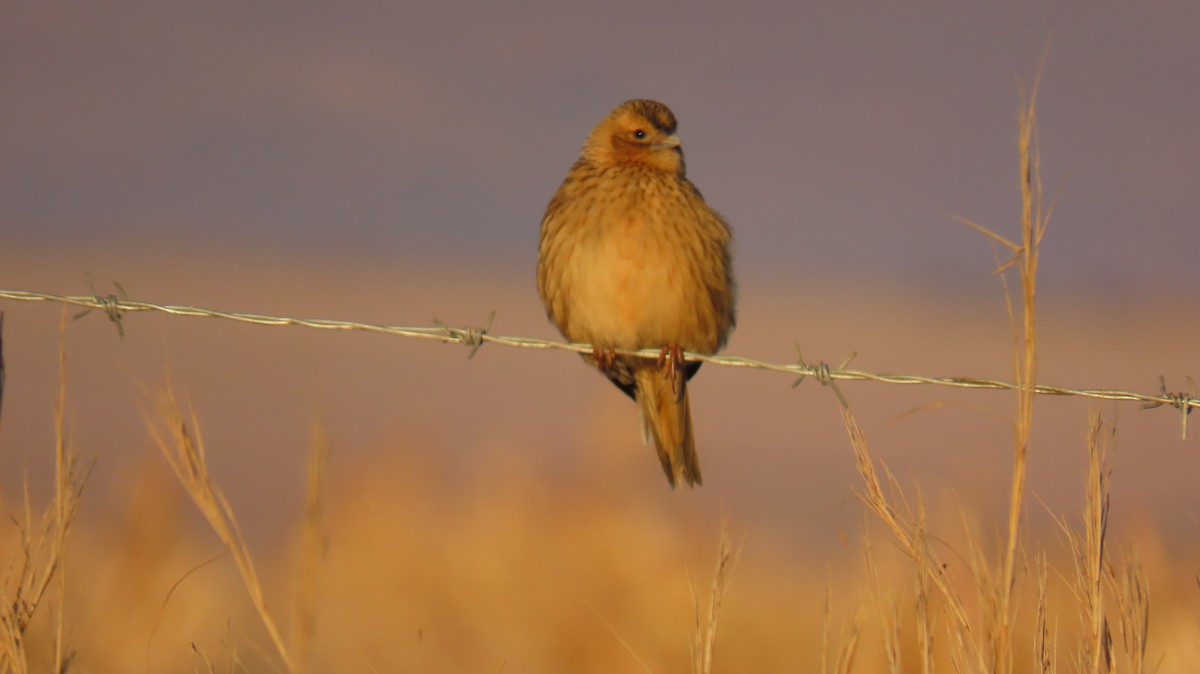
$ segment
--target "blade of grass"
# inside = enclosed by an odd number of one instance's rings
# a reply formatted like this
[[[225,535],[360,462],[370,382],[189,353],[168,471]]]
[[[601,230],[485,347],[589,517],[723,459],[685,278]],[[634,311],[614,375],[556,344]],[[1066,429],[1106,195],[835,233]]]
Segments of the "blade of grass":
[[[191,410],[189,425],[170,386],[158,399],[158,419],[147,417],[147,425],[157,446],[178,479],[220,540],[230,552],[254,607],[269,636],[276,653],[287,671],[295,671],[293,658],[283,640],[275,620],[268,609],[266,598],[256,569],[232,507],[210,473],[206,450],[195,411]]]

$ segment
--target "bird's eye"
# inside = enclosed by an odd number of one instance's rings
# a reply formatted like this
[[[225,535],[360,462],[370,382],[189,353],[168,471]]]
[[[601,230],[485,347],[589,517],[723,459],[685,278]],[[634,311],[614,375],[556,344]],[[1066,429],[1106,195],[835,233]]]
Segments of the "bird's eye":
[[[637,139],[642,140],[640,139],[645,139],[647,135],[646,130],[638,129],[633,132],[633,136]]]

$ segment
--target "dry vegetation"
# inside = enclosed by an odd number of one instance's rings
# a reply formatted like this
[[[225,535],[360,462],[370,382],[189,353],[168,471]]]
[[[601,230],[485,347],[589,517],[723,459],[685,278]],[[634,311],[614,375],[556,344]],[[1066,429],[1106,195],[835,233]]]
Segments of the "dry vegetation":
[[[1017,383],[1010,502],[1007,519],[999,524],[974,522],[966,502],[958,512],[928,512],[923,494],[903,487],[874,455],[850,405],[842,414],[862,483],[852,487],[869,515],[858,560],[829,560],[843,571],[760,564],[753,574],[735,575],[741,544],[735,542],[737,524],[721,526],[711,577],[685,568],[698,546],[632,495],[597,482],[558,487],[523,475],[519,467],[495,467],[487,501],[468,485],[449,492],[433,467],[404,459],[370,461],[336,484],[326,484],[327,440],[314,428],[305,511],[288,554],[255,558],[232,507],[210,471],[199,419],[167,391],[146,419],[176,486],[159,463],[134,480],[121,521],[95,524],[96,532],[72,530],[87,472],[71,448],[66,421],[65,346],[58,412],[54,495],[40,516],[30,499],[1,501],[12,520],[0,539],[4,559],[0,630],[0,672],[482,671],[487,672],[737,671],[908,672],[1193,672],[1200,639],[1192,601],[1169,589],[1151,602],[1150,579],[1160,588],[1186,587],[1191,575],[1158,556],[1144,561],[1134,547],[1114,556],[1107,538],[1112,425],[1094,410],[1085,440],[1088,462],[1084,502],[1078,514],[1054,514],[1062,540],[1032,541],[1024,524],[1030,507],[1025,486],[1037,377],[1036,285],[1039,245],[1049,218],[1040,183],[1033,95],[1021,112],[1019,131],[1022,232],[1017,242],[978,227],[1007,252],[999,267],[1020,283],[1008,307],[1014,328],[1013,371]],[[213,559],[203,538],[184,525],[186,493],[225,550]]]

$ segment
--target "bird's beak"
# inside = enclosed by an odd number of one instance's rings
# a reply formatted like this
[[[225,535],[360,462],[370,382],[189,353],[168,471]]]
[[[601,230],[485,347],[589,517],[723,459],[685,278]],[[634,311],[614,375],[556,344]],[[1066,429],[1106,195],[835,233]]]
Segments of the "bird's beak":
[[[678,136],[673,133],[665,138],[662,142],[656,143],[653,147],[654,150],[665,150],[680,148],[681,142]]]

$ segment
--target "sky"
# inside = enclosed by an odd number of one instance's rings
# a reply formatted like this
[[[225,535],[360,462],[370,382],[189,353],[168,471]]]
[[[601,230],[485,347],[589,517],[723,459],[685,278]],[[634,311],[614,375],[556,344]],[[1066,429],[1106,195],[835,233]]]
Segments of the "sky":
[[[1011,379],[1013,342],[988,239],[953,218],[957,215],[1018,238],[1017,113],[1041,70],[1037,101],[1042,176],[1055,210],[1039,255],[1039,382],[1053,385],[1146,392],[1183,390],[1200,371],[1200,285],[1200,1],[1102,1],[591,2],[418,0],[339,2],[11,1],[0,11],[0,288],[85,294],[90,271],[101,294],[119,280],[134,299],[228,310],[396,325],[483,325],[495,310],[495,334],[556,339],[533,286],[540,217],[592,127],[624,99],[662,100],[676,113],[690,178],[734,228],[740,319],[726,353],[782,364],[803,357],[871,372]],[[216,475],[253,543],[287,544],[304,506],[305,458],[313,426],[328,431],[335,510],[363,491],[364,475],[386,485],[435,474],[429,495],[470,493],[463,510],[508,525],[491,507],[521,480],[542,480],[557,507],[582,493],[590,511],[673,526],[706,541],[728,513],[749,544],[743,575],[767,577],[776,547],[792,552],[788,568],[848,569],[845,538],[865,526],[838,401],[814,380],[711,365],[688,385],[706,486],[670,493],[651,450],[642,445],[634,405],[572,354],[486,346],[470,361],[461,345],[143,313],[125,315],[122,338],[98,311],[66,325],[68,435],[94,468],[77,530],[141,509],[140,486],[166,471],[145,430],[158,392],[170,386],[196,412]],[[1195,568],[1199,414],[1182,442],[1178,411],[1044,396],[1037,401],[1026,510],[1049,550],[1063,552],[1052,514],[1080,512],[1088,414],[1103,408],[1115,450],[1112,543],[1149,531]],[[845,381],[841,386],[878,459],[935,514],[934,531],[957,531],[959,510],[978,514],[983,538],[1005,528],[1012,459],[1012,394]],[[17,503],[26,480],[41,503],[52,479],[61,306],[0,300],[7,376],[0,444],[0,505]],[[381,508],[378,535],[426,551]],[[478,538],[451,527],[426,530],[433,550]],[[396,491],[400,524],[429,512]],[[440,581],[456,586],[471,558],[448,564]],[[546,544],[575,556],[581,540],[569,534]],[[191,553],[183,572],[213,555]]]
[[[1043,251],[1043,287],[1073,293],[1145,296],[1162,291],[1193,297],[1200,189],[1200,6],[1193,2],[827,3],[560,3],[524,2],[195,3],[12,3],[0,27],[0,231],[10,255],[38,245],[223,251],[282,256],[310,253],[405,264],[434,260],[452,267],[480,262],[517,274],[531,273],[541,213],[592,126],[623,99],[648,96],[669,104],[678,116],[690,176],[736,230],[738,273],[792,283],[961,285],[985,278],[994,256],[983,237],[949,218],[954,213],[1016,237],[1016,113],[1045,56],[1038,101],[1043,177],[1057,207]]]

